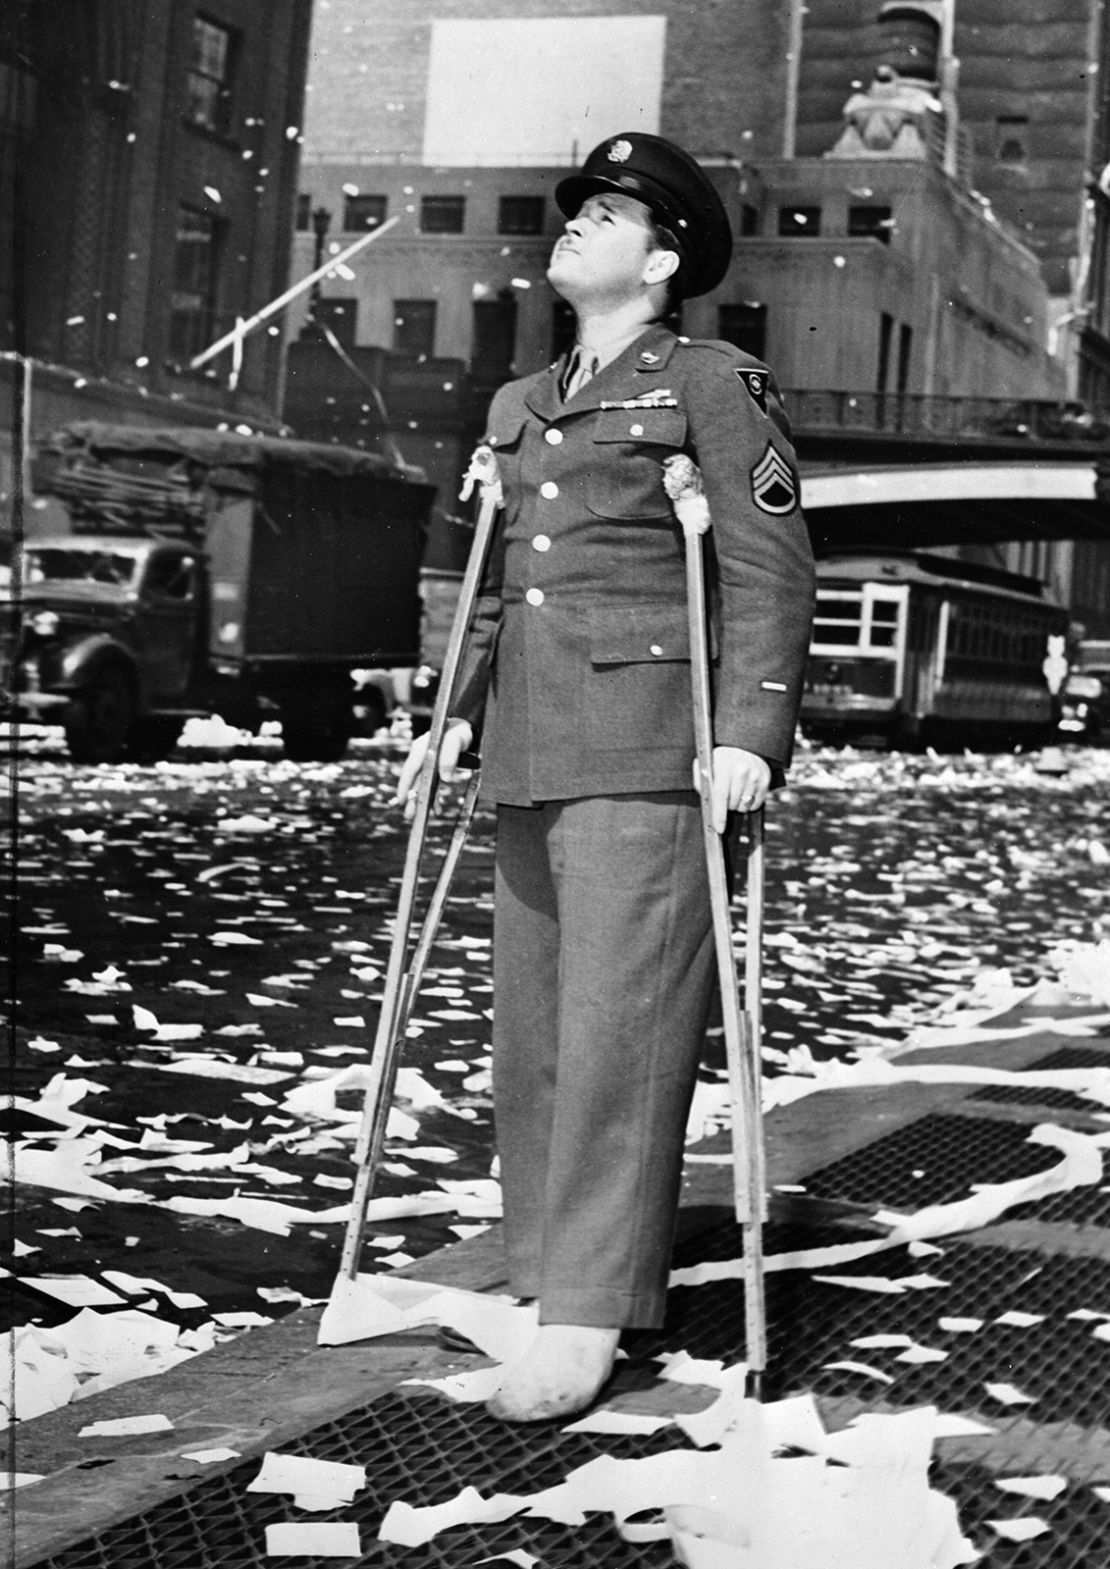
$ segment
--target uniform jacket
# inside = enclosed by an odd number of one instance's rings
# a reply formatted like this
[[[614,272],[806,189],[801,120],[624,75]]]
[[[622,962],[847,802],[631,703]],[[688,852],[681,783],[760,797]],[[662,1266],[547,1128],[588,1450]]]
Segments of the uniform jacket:
[[[691,788],[694,750],[683,535],[662,485],[662,460],[671,453],[687,452],[702,470],[712,523],[709,568],[714,602],[715,744],[742,747],[766,757],[779,779],[790,758],[813,614],[814,569],[787,423],[768,368],[726,343],[683,339],[654,323],[566,404],[557,390],[562,363],[500,389],[491,407],[486,438],[497,456],[505,503],[492,545],[451,709],[480,732],[484,797],[505,804]]]

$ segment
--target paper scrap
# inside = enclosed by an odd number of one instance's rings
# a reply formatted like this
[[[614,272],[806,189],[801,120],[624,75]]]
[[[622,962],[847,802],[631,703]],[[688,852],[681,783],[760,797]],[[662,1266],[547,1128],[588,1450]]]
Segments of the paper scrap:
[[[880,1294],[903,1294],[906,1288],[898,1281],[882,1276],[843,1276],[822,1275],[813,1277],[816,1282]]]
[[[997,1430],[987,1425],[953,1413],[951,1414],[938,1414],[934,1434],[935,1439],[974,1436],[989,1436],[994,1434]]]
[[[95,1421],[79,1430],[78,1437],[101,1437],[126,1436],[173,1430],[173,1423],[163,1414],[150,1414]]]
[[[322,1211],[301,1210],[272,1200],[241,1197],[210,1199],[176,1196],[158,1202],[158,1206],[179,1213],[235,1219],[253,1228],[285,1236],[293,1224],[335,1224],[343,1222],[348,1218],[350,1206],[346,1205]]]
[[[889,1384],[894,1382],[893,1377],[871,1365],[851,1360],[843,1360],[822,1364],[823,1368],[829,1370],[841,1370],[855,1372]]]
[[[79,1307],[109,1305],[121,1306],[126,1299],[114,1291],[88,1276],[39,1276],[27,1277],[26,1284],[70,1306]]]
[[[1050,1501],[1066,1490],[1068,1482],[1065,1476],[1046,1474],[1042,1475],[995,1479],[995,1486],[1004,1491],[1039,1500]]]
[[[271,1451],[265,1454],[259,1474],[247,1485],[247,1492],[319,1495],[347,1503],[366,1486],[366,1470],[362,1465],[328,1461]]]
[[[1003,1382],[986,1382],[983,1386],[991,1397],[1003,1404],[1009,1405],[1030,1404],[1035,1403],[1035,1398],[1028,1395],[1011,1383]]]
[[[270,1525],[265,1528],[266,1556],[358,1558],[361,1554],[361,1542],[358,1522],[338,1522],[299,1522]]]
[[[440,1378],[417,1378],[405,1380],[406,1384],[431,1388],[461,1403],[475,1403],[487,1401],[498,1391],[505,1372],[500,1364]]]
[[[629,1412],[607,1408],[601,1408],[562,1428],[563,1432],[587,1432],[616,1435],[627,1434],[648,1435],[674,1423],[674,1417],[669,1415],[652,1415]]]
[[[927,1473],[935,1414],[932,1409],[879,1418],[827,1438],[828,1457],[774,1457],[765,1411],[756,1401],[746,1401],[740,1427],[726,1431],[720,1448],[669,1451],[631,1461],[604,1454],[572,1471],[562,1483],[526,1498],[502,1493],[486,1499],[469,1487],[444,1504],[420,1509],[395,1500],[381,1524],[380,1540],[415,1547],[455,1524],[501,1520],[522,1511],[528,1516],[581,1525],[590,1512],[608,1511],[626,1539],[640,1541],[670,1537],[682,1561],[695,1569],[740,1564],[736,1549],[743,1543],[750,1549],[748,1561],[764,1569],[820,1563],[823,1569],[860,1569],[880,1538],[888,1554],[884,1561],[901,1569],[949,1569],[978,1560],[974,1547],[960,1534],[954,1502],[928,1488]],[[670,1522],[658,1528],[624,1525],[634,1515],[663,1508]]]
[[[1003,1538],[1017,1542],[1029,1541],[1048,1532],[1050,1528],[1046,1522],[1038,1517],[1030,1516],[1006,1520],[986,1520],[985,1524]]]
[[[225,1447],[217,1447],[212,1449],[183,1452],[181,1458],[201,1464],[212,1464],[240,1457],[241,1451]]]
[[[927,1347],[916,1343],[909,1346],[897,1356],[894,1360],[913,1365],[917,1365],[941,1362],[948,1359],[949,1352],[940,1349]]]
[[[409,1547],[421,1546],[443,1531],[463,1523],[498,1523],[518,1513],[529,1500],[521,1496],[500,1493],[484,1500],[474,1487],[466,1487],[453,1498],[439,1505],[414,1507],[398,1499],[390,1504],[379,1530],[379,1540],[397,1545]]]

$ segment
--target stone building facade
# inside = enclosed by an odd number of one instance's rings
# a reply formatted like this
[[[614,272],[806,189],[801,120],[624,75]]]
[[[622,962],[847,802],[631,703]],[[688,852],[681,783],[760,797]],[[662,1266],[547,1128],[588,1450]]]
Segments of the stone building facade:
[[[22,428],[26,396],[32,439],[76,418],[210,424],[228,420],[277,428],[284,352],[281,330],[263,331],[248,341],[233,391],[228,355],[198,374],[188,368],[191,357],[285,288],[288,279],[312,0],[214,0],[200,9],[189,0],[14,0],[0,11],[0,236],[0,492],[10,498],[12,421]]]

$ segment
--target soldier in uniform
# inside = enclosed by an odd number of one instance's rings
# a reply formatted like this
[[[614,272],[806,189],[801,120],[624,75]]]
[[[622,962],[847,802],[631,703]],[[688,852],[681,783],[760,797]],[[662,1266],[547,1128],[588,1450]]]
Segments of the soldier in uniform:
[[[560,1418],[591,1403],[609,1376],[622,1328],[662,1323],[688,1109],[716,979],[700,809],[692,774],[694,748],[683,538],[662,485],[662,459],[687,452],[701,468],[712,521],[714,703],[713,814],[723,834],[733,812],[758,809],[789,764],[813,611],[814,572],[787,423],[769,368],[726,343],[677,337],[661,320],[682,299],[716,288],[728,269],[733,241],[720,195],[695,161],[669,140],[630,131],[603,142],[555,192],[567,220],[547,277],[576,313],[577,343],[556,365],[501,389],[490,408],[487,439],[497,456],[505,503],[486,571],[440,757],[440,775],[455,779],[459,754],[480,739],[483,795],[497,810],[494,960],[494,1105],[505,1209],[504,1236],[512,1291],[539,1302],[539,1328],[527,1356],[506,1370],[488,1409],[508,1422]],[[402,770],[397,799],[410,803],[426,743],[418,742]]]

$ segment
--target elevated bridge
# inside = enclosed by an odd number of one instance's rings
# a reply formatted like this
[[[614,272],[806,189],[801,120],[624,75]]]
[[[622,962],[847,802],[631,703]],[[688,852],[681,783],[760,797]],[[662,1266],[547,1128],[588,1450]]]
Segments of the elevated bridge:
[[[786,392],[802,475],[802,500],[816,548],[993,544],[1022,539],[1082,539],[1110,542],[1110,413],[1092,413],[1076,403],[936,397],[901,394],[806,391]]]

